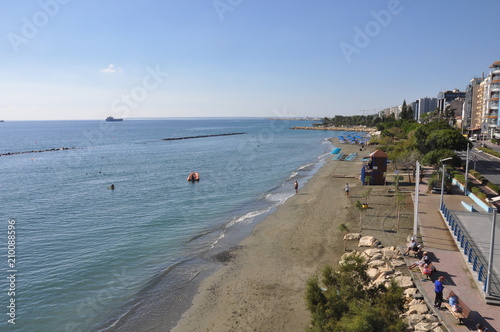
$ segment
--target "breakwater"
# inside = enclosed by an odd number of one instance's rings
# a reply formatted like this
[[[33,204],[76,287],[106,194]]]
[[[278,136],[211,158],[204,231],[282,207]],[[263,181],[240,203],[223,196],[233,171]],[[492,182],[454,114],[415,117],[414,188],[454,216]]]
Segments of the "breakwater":
[[[348,127],[320,126],[309,127],[301,126],[296,126],[298,127],[293,127],[290,129],[305,130],[310,130],[337,131],[341,131],[362,132],[368,132],[370,133],[376,131],[376,128],[366,127]]]
[[[15,155],[33,153],[40,153],[44,152],[57,151],[68,150],[77,149],[74,147],[69,148],[67,147],[60,147],[62,148],[57,148],[38,150],[25,151],[17,152],[12,152],[4,153],[0,154],[0,156],[4,156]]]
[[[246,134],[242,132],[243,133],[229,133],[219,134],[207,135],[191,136],[183,137],[165,138],[161,140],[164,140],[166,141],[177,140],[191,139],[200,138],[215,137],[222,136],[239,135]]]

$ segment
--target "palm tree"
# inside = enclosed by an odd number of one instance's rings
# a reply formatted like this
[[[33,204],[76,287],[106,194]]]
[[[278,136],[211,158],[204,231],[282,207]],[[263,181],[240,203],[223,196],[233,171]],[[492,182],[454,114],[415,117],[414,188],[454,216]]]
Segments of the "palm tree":
[[[344,236],[344,251],[346,251],[347,240],[345,236],[349,231],[348,227],[343,223],[341,224],[340,224],[338,228],[341,233],[345,233]]]
[[[355,204],[355,208],[359,211],[360,211],[360,216],[359,227],[361,231],[362,219],[362,215],[365,210],[365,209],[362,204],[358,199]]]

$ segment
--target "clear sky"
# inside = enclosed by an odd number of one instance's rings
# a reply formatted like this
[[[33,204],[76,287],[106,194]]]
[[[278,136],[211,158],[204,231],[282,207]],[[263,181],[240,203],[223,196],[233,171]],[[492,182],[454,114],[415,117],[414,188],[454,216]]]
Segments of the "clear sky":
[[[500,0],[467,1],[459,0],[352,0],[348,1],[326,0],[143,0],[42,0],[36,1],[0,0],[0,120],[102,119],[110,115],[117,117],[158,117],[315,116],[354,115],[396,105],[423,97],[436,97],[440,90],[464,89],[471,78],[488,72],[489,65],[500,58]]]

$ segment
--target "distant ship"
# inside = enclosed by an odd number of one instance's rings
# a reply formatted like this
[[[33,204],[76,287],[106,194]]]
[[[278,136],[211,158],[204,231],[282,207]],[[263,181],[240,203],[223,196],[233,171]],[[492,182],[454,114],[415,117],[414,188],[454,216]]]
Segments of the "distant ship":
[[[111,116],[107,117],[105,121],[112,122],[116,122],[123,121],[123,119],[121,118],[115,118]]]

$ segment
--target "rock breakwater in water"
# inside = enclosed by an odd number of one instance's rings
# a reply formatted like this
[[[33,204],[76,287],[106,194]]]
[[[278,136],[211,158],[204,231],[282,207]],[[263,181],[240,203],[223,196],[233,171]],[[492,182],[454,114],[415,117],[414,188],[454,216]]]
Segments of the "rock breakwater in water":
[[[182,137],[167,138],[161,139],[166,141],[177,140],[192,139],[197,138],[201,138],[214,137],[223,136],[238,135],[242,135],[246,133],[225,133],[221,134],[205,135],[194,136]]]
[[[62,148],[57,148],[38,150],[25,151],[17,152],[9,152],[0,154],[0,156],[4,156],[15,155],[33,153],[38,153],[54,151],[59,151],[77,149],[74,147],[69,147],[71,148],[65,147],[60,147]]]

